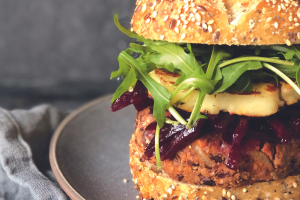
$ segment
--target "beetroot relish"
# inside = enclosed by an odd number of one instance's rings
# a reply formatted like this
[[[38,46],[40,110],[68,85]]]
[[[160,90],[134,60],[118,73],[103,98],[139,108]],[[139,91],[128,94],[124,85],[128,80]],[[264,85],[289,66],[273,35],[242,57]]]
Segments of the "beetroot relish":
[[[148,107],[153,105],[154,103],[153,99],[149,97],[147,88],[145,87],[141,81],[137,81],[133,91],[131,92],[127,91],[123,94],[117,99],[112,103],[111,107],[111,111],[115,112],[129,105],[133,104],[136,110],[139,111],[140,111]]]
[[[178,151],[197,138],[204,134],[214,131],[221,132],[223,141],[231,145],[226,163],[227,167],[234,170],[238,170],[238,163],[240,158],[241,146],[245,147],[246,151],[250,151],[254,149],[259,149],[262,142],[266,142],[274,144],[280,143],[290,143],[292,138],[300,139],[300,103],[283,108],[275,114],[269,117],[256,117],[252,118],[224,113],[222,112],[217,115],[207,115],[208,120],[200,119],[196,122],[195,126],[191,129],[187,130],[184,125],[173,126],[167,123],[160,131],[160,147],[161,159],[162,161],[170,158]],[[140,111],[150,106],[153,106],[153,99],[149,97],[148,92],[144,85],[138,80],[133,92],[126,91],[120,98],[115,100],[111,106],[111,111],[115,112],[131,104],[135,106],[136,110]],[[145,151],[143,158],[150,159],[155,153],[155,147],[154,134],[156,127],[156,120],[147,126],[145,130],[149,136],[148,139],[152,138]],[[188,119],[190,113],[178,109],[179,114],[185,119]],[[175,120],[167,111],[165,116],[173,120]]]

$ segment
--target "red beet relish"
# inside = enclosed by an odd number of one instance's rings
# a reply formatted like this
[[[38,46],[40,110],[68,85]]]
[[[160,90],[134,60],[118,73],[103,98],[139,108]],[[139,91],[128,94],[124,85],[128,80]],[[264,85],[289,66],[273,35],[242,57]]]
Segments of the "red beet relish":
[[[222,138],[224,142],[232,145],[226,162],[227,167],[234,170],[238,170],[238,164],[240,157],[240,146],[242,141],[250,148],[251,145],[255,147],[262,142],[268,142],[273,144],[280,143],[289,143],[292,138],[300,138],[300,102],[294,105],[285,107],[275,114],[268,117],[248,117],[235,115],[231,115],[227,113],[221,112],[217,115],[213,115],[207,114],[208,120],[200,119],[198,120],[193,128],[188,131],[184,125],[179,125],[173,126],[167,123],[160,131],[160,148],[161,160],[163,161],[170,158],[192,141],[210,132],[214,131],[222,133]],[[138,81],[132,93],[127,91],[119,98],[114,101],[111,107],[113,112],[121,109],[131,104],[135,106],[136,110],[140,111],[150,106],[153,106],[153,99],[148,95],[148,91],[140,81]],[[152,138],[145,151],[143,158],[150,159],[155,153],[155,147],[154,134],[150,134]],[[145,131],[155,131],[156,127],[156,122],[154,121],[147,126]],[[181,110],[177,110],[183,118],[188,119],[190,113]],[[174,120],[174,118],[167,113],[167,117]]]

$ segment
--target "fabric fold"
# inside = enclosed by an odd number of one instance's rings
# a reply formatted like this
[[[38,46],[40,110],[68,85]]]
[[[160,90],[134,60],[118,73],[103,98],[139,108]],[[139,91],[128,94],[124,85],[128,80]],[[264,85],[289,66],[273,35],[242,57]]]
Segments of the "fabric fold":
[[[53,179],[53,175],[51,171],[48,159],[48,154],[50,139],[55,129],[64,117],[66,115],[53,107],[46,105],[39,106],[27,111],[25,110],[15,110],[10,112],[1,108],[0,109],[0,165],[2,169],[0,169],[0,197],[6,199],[12,200],[17,199],[56,200],[66,200],[68,198],[57,183]]]

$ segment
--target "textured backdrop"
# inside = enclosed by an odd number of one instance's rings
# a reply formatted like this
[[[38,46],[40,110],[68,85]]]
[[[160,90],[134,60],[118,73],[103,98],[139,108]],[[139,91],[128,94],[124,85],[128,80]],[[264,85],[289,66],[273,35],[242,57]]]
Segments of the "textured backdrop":
[[[118,13],[124,24],[128,24],[134,9],[135,0],[12,0],[0,0],[0,106],[15,101],[19,102],[21,108],[25,101],[32,103],[49,102],[53,99],[66,99],[70,98],[83,99],[90,99],[114,91],[118,84],[116,81],[109,81],[110,71],[118,69],[117,57],[120,51],[127,47],[129,39],[117,30],[113,22],[113,14]],[[12,95],[15,99],[11,100]]]

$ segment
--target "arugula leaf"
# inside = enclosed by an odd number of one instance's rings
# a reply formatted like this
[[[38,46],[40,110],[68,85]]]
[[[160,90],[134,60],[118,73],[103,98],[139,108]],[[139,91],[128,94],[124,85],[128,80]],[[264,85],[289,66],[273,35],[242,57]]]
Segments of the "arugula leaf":
[[[184,51],[184,48],[176,44],[172,43],[165,43],[161,44],[149,44],[149,47],[153,50],[157,52],[158,52],[158,54],[151,56],[150,61],[158,65],[170,65],[171,62],[174,65],[175,69],[179,69],[183,74],[190,75],[194,72],[195,69],[199,67],[199,65],[196,59],[192,53],[188,54]]]
[[[245,61],[247,62],[236,63],[221,69],[223,77],[223,78],[216,86],[217,89],[214,92],[214,94],[225,91],[228,88],[236,82],[241,75],[245,72],[249,70],[255,70],[260,69],[262,68],[262,64],[258,61]]]
[[[222,77],[221,78],[220,73],[216,72],[215,73],[216,67],[219,61],[230,58],[231,56],[230,54],[221,49],[222,48],[218,46],[214,46],[213,49],[213,50],[208,66],[206,73],[207,77],[208,78],[210,79],[219,81]],[[217,70],[218,72],[218,69]]]
[[[146,63],[140,64],[133,58],[125,52],[121,52],[120,56],[124,61],[136,70],[137,77],[146,87],[150,92],[154,100],[154,103],[153,114],[156,120],[159,127],[160,128],[162,128],[164,124],[165,120],[165,112],[166,108],[170,105],[170,97],[171,95],[166,88],[158,83],[152,78],[147,74],[154,69]]]
[[[296,80],[299,87],[300,87],[300,67],[298,67],[296,74]]]
[[[260,54],[261,52],[261,47],[260,46],[256,46],[255,49],[255,54],[256,56]]]
[[[123,59],[120,58],[120,55],[118,58],[119,65],[119,69],[117,71],[113,71],[111,74],[110,80],[111,79],[112,79],[116,77],[123,76],[127,76],[127,75],[129,72],[131,67],[125,62],[124,63]]]
[[[240,76],[234,84],[225,90],[225,92],[229,92],[227,93],[234,92],[252,92],[253,87],[251,78],[250,77],[247,73],[246,71],[245,73]]]
[[[237,63],[247,61],[260,61],[265,62],[278,64],[287,65],[293,66],[295,64],[292,62],[286,61],[274,58],[261,57],[255,56],[251,56],[247,57],[243,57],[235,58],[231,60],[226,61],[220,64],[219,67],[222,68],[226,66],[230,65],[234,63]]]
[[[255,80],[255,79],[257,80],[272,79],[274,78],[277,83],[278,86],[279,80],[277,75],[272,73],[268,73],[264,71],[261,69],[258,70],[250,71],[245,72],[250,76],[251,80]]]
[[[150,48],[146,46],[134,43],[130,43],[130,47],[132,48],[132,51],[142,54],[147,54],[148,52],[152,52]]]
[[[132,86],[136,83],[137,79],[136,78],[135,69],[133,68],[131,68],[129,72],[121,84],[117,89],[112,98],[111,103],[112,103],[124,93]]]
[[[274,64],[273,66],[275,67],[286,75],[291,78],[296,78],[296,74],[298,67],[297,65],[293,65],[293,66],[288,65]]]
[[[143,38],[145,37],[140,36],[137,34],[133,32],[132,32],[128,29],[127,29],[121,25],[118,19],[117,15],[115,15],[114,18],[114,22],[118,29],[123,33],[131,38],[135,38],[138,39],[139,42],[142,42],[146,44],[147,43],[151,43],[152,41],[153,40],[147,39]]]
[[[300,88],[287,76],[279,70],[273,66],[267,63],[263,63],[263,66],[272,71],[275,73],[289,84],[300,96]]]

